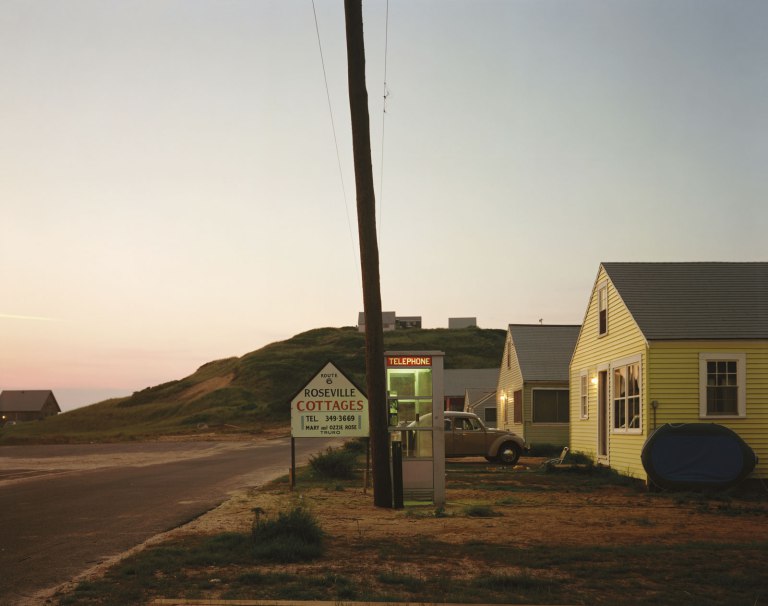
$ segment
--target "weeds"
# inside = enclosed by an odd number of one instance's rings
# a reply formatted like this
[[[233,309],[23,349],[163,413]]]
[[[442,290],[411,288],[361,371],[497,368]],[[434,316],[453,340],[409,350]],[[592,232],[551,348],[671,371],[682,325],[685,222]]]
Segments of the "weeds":
[[[523,589],[526,590],[536,588],[549,586],[554,583],[550,580],[544,580],[536,578],[527,571],[523,571],[522,573],[514,575],[504,574],[494,574],[474,579],[473,585],[479,588],[500,591],[519,590]]]
[[[469,505],[463,508],[464,515],[471,517],[479,517],[484,518],[499,517],[503,514],[495,511],[490,505],[477,504]]]
[[[520,503],[520,499],[512,497],[507,497],[496,501],[496,505],[507,506],[517,505]]]
[[[409,591],[416,591],[423,586],[423,582],[421,579],[411,575],[390,571],[378,573],[377,580],[381,583],[387,585],[393,585],[398,586]]]
[[[304,508],[298,507],[287,513],[281,512],[275,520],[263,520],[260,516],[255,520],[252,528],[253,552],[255,559],[265,561],[275,561],[283,563],[307,561],[319,557],[323,551],[323,542],[324,534],[314,516]]]
[[[322,477],[332,479],[351,479],[354,475],[355,464],[358,453],[351,449],[333,449],[329,447],[325,452],[312,456],[309,461],[311,469],[316,473]]]

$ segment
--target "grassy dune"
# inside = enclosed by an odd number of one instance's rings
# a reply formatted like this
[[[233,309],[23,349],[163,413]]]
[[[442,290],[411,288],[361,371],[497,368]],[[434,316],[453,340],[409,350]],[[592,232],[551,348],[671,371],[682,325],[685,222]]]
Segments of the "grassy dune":
[[[35,442],[49,443],[138,440],[171,435],[258,432],[270,427],[287,426],[290,414],[289,403],[292,396],[330,359],[363,388],[365,384],[364,336],[353,327],[313,329],[281,342],[273,343],[239,358],[235,357],[206,363],[190,376],[135,392],[129,397],[109,400],[61,414],[43,421],[17,425],[0,429],[0,444]],[[385,348],[393,350],[437,350],[446,352],[445,368],[490,368],[499,366],[506,333],[502,330],[467,328],[458,330],[436,329],[398,331],[385,334]]]

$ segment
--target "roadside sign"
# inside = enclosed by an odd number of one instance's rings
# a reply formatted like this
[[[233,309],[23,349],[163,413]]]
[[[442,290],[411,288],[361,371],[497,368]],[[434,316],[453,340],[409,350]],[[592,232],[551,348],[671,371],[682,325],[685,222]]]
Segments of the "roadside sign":
[[[366,395],[341,371],[329,360],[312,380],[295,395],[291,402],[291,434],[293,438],[316,437],[363,437],[369,435],[368,411],[368,401]]]

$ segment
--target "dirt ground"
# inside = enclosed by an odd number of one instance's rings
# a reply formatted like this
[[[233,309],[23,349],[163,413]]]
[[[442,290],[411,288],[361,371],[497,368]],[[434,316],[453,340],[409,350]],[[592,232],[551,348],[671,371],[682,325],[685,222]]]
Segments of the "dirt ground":
[[[298,485],[292,492],[286,481],[265,487],[250,487],[235,492],[220,506],[185,525],[155,537],[125,553],[102,562],[63,585],[41,592],[20,606],[55,602],[54,594],[70,592],[79,582],[98,578],[124,557],[165,541],[188,535],[251,531],[256,509],[269,517],[300,504],[310,509],[327,535],[327,554],[321,562],[274,566],[281,571],[302,574],[347,572],[350,548],[368,541],[391,540],[395,545],[415,536],[459,545],[473,541],[488,545],[553,546],[668,544],[699,541],[733,543],[768,540],[768,498],[736,503],[732,506],[752,508],[748,515],[713,515],[712,509],[720,506],[717,501],[678,500],[671,496],[659,497],[639,487],[605,483],[582,489],[577,482],[561,482],[553,489],[550,474],[536,474],[546,459],[523,456],[514,469],[491,464],[482,459],[462,459],[461,473],[454,473],[450,464],[446,506],[442,516],[436,516],[433,503],[411,504],[400,510],[374,507],[372,489],[346,485],[343,490]],[[99,446],[83,446],[84,459],[73,453],[71,458],[57,457],[55,471],[47,468],[47,459],[6,460],[3,465],[26,470],[30,473],[65,473],[88,466],[147,465],[156,461],[150,444],[134,445],[118,455],[93,456]],[[482,573],[482,566],[448,557],[419,566],[418,574],[476,575]],[[353,550],[357,575],[373,578],[382,569],[376,550]],[[474,469],[494,483],[507,486],[505,490],[489,490],[473,485]],[[490,505],[495,517],[472,517],[466,514],[467,506]],[[209,450],[196,450],[195,456],[206,456],[220,449],[238,448],[237,442],[212,442]],[[515,574],[521,572],[498,561],[493,567],[494,574]],[[191,456],[181,439],[175,456],[182,458]],[[0,465],[0,480],[13,482],[21,478],[4,475]]]
[[[416,537],[458,544],[474,541],[490,545],[514,543],[518,547],[532,546],[673,544],[679,542],[701,541],[731,543],[768,540],[768,500],[749,501],[750,515],[712,516],[712,508],[719,506],[717,502],[683,501],[651,494],[637,487],[607,483],[583,489],[576,483],[562,482],[557,491],[552,491],[553,474],[534,474],[545,460],[524,456],[514,469],[491,465],[481,459],[468,460],[449,485],[444,517],[438,517],[432,504],[410,505],[401,511],[374,507],[371,490],[364,491],[362,486],[333,490],[326,487],[302,487],[300,482],[292,492],[286,484],[241,490],[220,506],[186,525],[154,538],[130,553],[169,539],[192,534],[214,534],[231,531],[249,532],[257,509],[268,516],[300,504],[310,509],[329,538],[327,555],[319,562],[291,565],[275,565],[276,570],[301,574],[345,572],[348,568],[349,547],[366,541],[387,540],[395,542]],[[442,562],[426,563],[413,574],[477,575],[485,565],[447,558]],[[358,575],[374,577],[381,567],[377,553],[355,550],[354,565]],[[506,488],[489,490],[473,486],[472,468]],[[486,505],[492,508],[496,517],[473,517],[466,515],[466,508],[473,505]],[[114,563],[115,559],[89,571],[74,581],[97,578]],[[494,574],[515,574],[521,571],[496,565],[492,566]],[[75,585],[57,588],[65,591]]]
[[[360,537],[392,538],[415,535],[432,536],[446,542],[464,543],[471,539],[495,544],[507,542],[514,536],[516,545],[549,544],[621,544],[689,542],[699,536],[702,540],[721,541],[768,540],[768,524],[756,525],[752,516],[729,516],[727,524],[712,524],[712,517],[699,501],[687,504],[676,502],[673,497],[657,498],[640,488],[606,484],[590,491],[564,490],[554,499],[552,493],[544,490],[515,492],[512,504],[501,503],[506,493],[470,488],[447,488],[446,517],[434,517],[435,505],[410,503],[403,511],[373,507],[372,490],[348,488],[342,491],[332,491],[325,488],[303,488],[299,482],[294,493],[281,488],[266,490],[246,489],[218,508],[177,531],[182,534],[250,530],[254,517],[253,508],[260,508],[267,515],[300,504],[310,508],[328,535],[342,542]],[[514,470],[492,465],[483,460],[463,459],[468,463],[477,465],[478,469],[494,470],[514,487],[516,474],[539,468],[546,459],[523,456]],[[458,524],[455,516],[469,505],[491,505],[499,516],[477,518],[461,516]],[[763,501],[756,506],[768,513],[768,503]]]

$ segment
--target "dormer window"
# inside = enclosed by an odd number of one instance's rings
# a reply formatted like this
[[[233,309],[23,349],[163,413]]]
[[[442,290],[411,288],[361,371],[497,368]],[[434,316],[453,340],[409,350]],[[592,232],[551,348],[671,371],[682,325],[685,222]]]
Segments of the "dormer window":
[[[607,334],[607,317],[608,297],[607,284],[604,284],[598,287],[598,336],[603,336]]]

